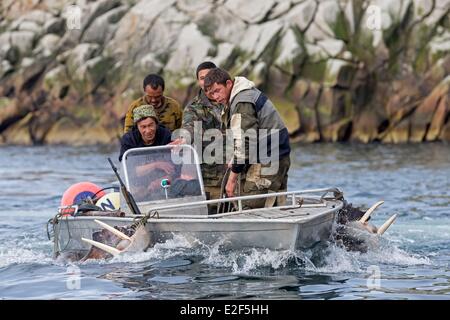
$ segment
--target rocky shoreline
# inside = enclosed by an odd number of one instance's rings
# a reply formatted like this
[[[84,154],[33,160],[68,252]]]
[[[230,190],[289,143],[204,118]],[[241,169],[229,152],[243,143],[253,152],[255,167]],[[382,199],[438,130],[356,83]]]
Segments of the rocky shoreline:
[[[0,144],[107,144],[116,142],[122,131],[123,117],[130,102],[141,94],[141,81],[150,72],[162,73],[167,81],[166,94],[185,104],[196,91],[194,71],[197,64],[205,60],[212,60],[232,73],[249,77],[272,98],[286,122],[293,140],[305,142],[335,142],[339,141],[396,143],[438,141],[450,141],[450,1],[418,0],[387,1],[289,0],[135,0],[67,1],[41,0],[20,1],[4,0],[0,9]],[[80,10],[79,21],[73,20],[74,8]]]

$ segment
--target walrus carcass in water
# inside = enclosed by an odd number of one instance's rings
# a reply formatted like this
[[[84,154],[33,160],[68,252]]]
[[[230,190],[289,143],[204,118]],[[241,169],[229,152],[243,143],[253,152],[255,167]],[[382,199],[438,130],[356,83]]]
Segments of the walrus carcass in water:
[[[346,249],[352,251],[357,251],[366,252],[370,245],[375,245],[379,236],[383,235],[386,230],[391,226],[397,217],[397,213],[392,216],[379,228],[369,223],[370,216],[378,207],[384,203],[384,201],[380,201],[376,203],[365,212],[352,206],[352,204],[345,204],[343,209],[339,212],[337,220],[338,226],[335,235],[335,239],[338,243],[343,244]]]
[[[80,261],[85,261],[91,259],[104,259],[122,254],[128,252],[143,252],[153,243],[151,235],[145,228],[145,222],[140,222],[131,226],[125,227],[113,227],[99,220],[93,220],[103,228],[101,231],[94,232],[91,239],[82,238],[82,240],[92,245],[91,248],[87,254]]]

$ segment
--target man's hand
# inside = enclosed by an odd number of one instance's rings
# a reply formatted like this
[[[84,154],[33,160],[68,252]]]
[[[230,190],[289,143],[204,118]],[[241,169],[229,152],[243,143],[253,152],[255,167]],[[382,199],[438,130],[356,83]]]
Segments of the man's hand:
[[[155,164],[155,168],[160,169],[166,172],[166,174],[171,175],[174,173],[175,169],[173,165],[167,162],[158,162],[156,163]]]
[[[139,166],[136,167],[136,175],[138,176],[142,176],[146,174],[152,170],[154,169],[154,163],[149,163],[151,164],[147,164]]]
[[[234,197],[234,191],[236,186],[238,174],[233,172],[230,172],[230,173],[226,186],[225,190],[228,197]]]
[[[168,145],[181,145],[186,143],[186,140],[185,139],[180,137],[181,138],[178,138],[169,143]]]
[[[151,163],[137,167],[136,170],[136,175],[141,176],[151,172],[152,171],[156,169],[160,169],[164,171],[165,173],[169,175],[173,174],[175,170],[174,166],[170,163],[162,161],[158,161],[158,162]]]
[[[233,162],[233,158],[230,158],[232,159],[228,162],[227,167],[227,168],[231,169]]]
[[[156,181],[156,179],[152,181],[147,188],[147,191],[151,193],[151,192],[155,192],[157,190],[161,188],[161,184],[160,184],[162,179],[157,179]]]

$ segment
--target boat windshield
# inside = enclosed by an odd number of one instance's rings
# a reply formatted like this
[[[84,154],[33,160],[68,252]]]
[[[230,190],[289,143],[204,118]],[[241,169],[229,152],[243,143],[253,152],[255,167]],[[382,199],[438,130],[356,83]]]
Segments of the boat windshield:
[[[122,163],[127,187],[137,202],[152,202],[171,199],[175,199],[200,196],[204,195],[203,184],[197,155],[194,149],[190,146],[186,145],[180,146],[166,146],[139,148],[128,150],[124,155]]]

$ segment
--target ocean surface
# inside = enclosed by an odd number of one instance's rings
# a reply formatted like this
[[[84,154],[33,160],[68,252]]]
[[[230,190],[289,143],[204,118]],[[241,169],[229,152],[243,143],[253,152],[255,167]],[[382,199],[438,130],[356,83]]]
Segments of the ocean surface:
[[[55,215],[63,193],[72,184],[82,181],[90,181],[106,188],[115,180],[106,158],[111,156],[118,164],[116,148],[47,146],[31,147],[6,146],[0,149],[0,299],[255,299],[450,299],[450,145],[443,144],[391,145],[329,144],[295,145],[291,156],[292,164],[289,176],[289,189],[307,189],[334,186],[343,190],[345,198],[355,206],[367,208],[379,200],[386,201],[374,214],[371,222],[379,226],[392,214],[398,214],[397,221],[384,235],[379,245],[365,253],[347,251],[331,242],[313,251],[274,251],[253,248],[237,251],[221,252],[220,245],[208,247],[192,247],[186,239],[179,237],[154,247],[143,253],[131,254],[105,261],[93,261],[72,264],[52,259],[52,241],[47,238],[46,222]]]

